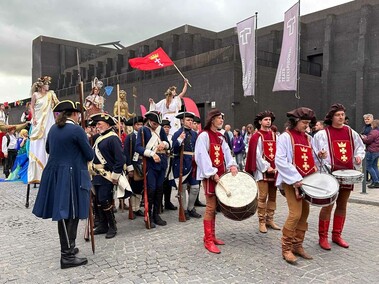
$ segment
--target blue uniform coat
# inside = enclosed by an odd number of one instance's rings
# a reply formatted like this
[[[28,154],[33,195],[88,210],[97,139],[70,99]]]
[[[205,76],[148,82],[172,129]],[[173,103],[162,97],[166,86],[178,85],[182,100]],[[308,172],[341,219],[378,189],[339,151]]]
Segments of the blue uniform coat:
[[[89,208],[89,195],[91,187],[91,183],[90,176],[88,171],[87,162],[93,160],[93,151],[84,130],[79,126],[72,123],[66,123],[65,127],[59,128],[56,124],[51,128],[48,134],[46,145],[46,151],[49,155],[48,161],[42,174],[40,186],[33,210],[33,214],[44,219],[50,218],[54,221],[76,218],[83,219],[88,218]]]

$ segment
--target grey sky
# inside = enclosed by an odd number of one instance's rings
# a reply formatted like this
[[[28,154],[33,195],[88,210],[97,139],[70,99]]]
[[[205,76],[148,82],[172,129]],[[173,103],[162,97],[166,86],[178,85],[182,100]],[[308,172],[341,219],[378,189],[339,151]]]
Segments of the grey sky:
[[[127,46],[164,32],[186,24],[212,30],[217,32],[233,27],[238,22],[253,15],[258,11],[258,28],[283,21],[284,12],[294,4],[296,0],[179,0],[133,0],[40,0],[16,0],[8,1],[2,0],[0,4],[0,85],[1,89],[0,102],[11,102],[28,97],[31,84],[31,66],[32,40],[41,35],[94,44],[120,40],[123,45]],[[301,16],[347,2],[349,0],[301,0]]]

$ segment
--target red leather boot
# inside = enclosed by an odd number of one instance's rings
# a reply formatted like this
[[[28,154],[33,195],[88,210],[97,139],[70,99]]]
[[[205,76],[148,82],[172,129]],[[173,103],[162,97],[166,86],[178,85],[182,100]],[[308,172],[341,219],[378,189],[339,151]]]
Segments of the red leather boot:
[[[318,230],[319,236],[319,244],[322,249],[327,250],[331,250],[331,247],[329,242],[328,241],[328,232],[330,221],[331,220],[323,220],[319,219],[319,226]]]
[[[221,240],[216,238],[215,233],[215,219],[213,219],[212,222],[212,233],[213,241],[215,245],[225,245],[225,243]]]
[[[333,226],[332,237],[332,241],[338,245],[342,247],[347,248],[349,247],[349,244],[345,241],[343,240],[341,236],[344,225],[345,220],[345,216],[342,216],[334,215]]]
[[[221,251],[218,249],[213,240],[212,227],[212,220],[205,220],[203,221],[204,227],[204,245],[207,250],[213,253],[219,254]]]

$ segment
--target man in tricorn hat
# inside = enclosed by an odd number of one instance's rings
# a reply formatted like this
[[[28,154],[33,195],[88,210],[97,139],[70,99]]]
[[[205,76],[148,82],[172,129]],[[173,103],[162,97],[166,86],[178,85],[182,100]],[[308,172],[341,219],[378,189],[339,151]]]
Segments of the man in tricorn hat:
[[[266,225],[275,230],[280,230],[280,227],[276,225],[273,218],[276,207],[276,195],[277,189],[275,185],[276,173],[275,164],[276,142],[276,135],[270,128],[275,118],[275,116],[273,112],[267,110],[259,113],[254,120],[254,125],[258,130],[251,138],[249,142],[249,150],[247,155],[245,171],[253,175],[258,185],[258,208],[259,230],[262,233],[267,233]]]
[[[220,176],[228,170],[235,176],[238,172],[238,168],[231,154],[230,149],[222,134],[218,131],[223,128],[224,116],[219,110],[215,109],[208,113],[204,130],[197,138],[195,150],[195,160],[197,164],[197,179],[202,180],[206,199],[206,207],[203,224],[204,226],[204,245],[207,250],[213,253],[220,253],[220,251],[216,245],[224,245],[224,242],[216,238],[215,233],[215,217],[217,201],[215,194],[215,188],[220,179]]]
[[[46,150],[49,154],[49,158],[42,174],[40,186],[33,210],[33,214],[44,219],[50,218],[54,221],[58,221],[58,231],[61,249],[61,257],[60,264],[62,269],[84,265],[88,262],[86,258],[80,258],[75,255],[80,251],[75,245],[79,220],[88,218],[90,201],[89,201],[91,186],[90,176],[88,170],[87,163],[93,159],[93,151],[89,143],[86,135],[84,131],[78,124],[80,116],[80,104],[65,100],[56,105],[54,112],[60,112],[56,120],[56,124],[52,126],[47,137]]]
[[[143,212],[140,209],[140,205],[142,198],[143,184],[142,161],[135,149],[137,134],[139,130],[143,125],[143,116],[136,116],[126,121],[125,126],[133,126],[133,132],[128,135],[125,140],[124,145],[124,154],[126,158],[126,162],[130,185],[134,194],[134,195],[130,197],[130,201],[132,208],[133,214],[132,219],[134,219],[138,216],[144,216]]]
[[[300,194],[303,178],[317,171],[317,168],[313,156],[311,144],[311,137],[305,133],[307,128],[311,122],[316,122],[315,111],[305,107],[301,107],[287,112],[288,122],[288,127],[286,131],[278,137],[275,160],[275,164],[278,171],[278,175],[276,181],[276,185],[284,190],[287,201],[289,212],[287,219],[282,230],[282,256],[289,264],[295,264],[297,259],[294,255],[298,255],[305,259],[313,259],[310,255],[306,253],[302,245],[308,226],[307,220],[309,213],[309,204],[302,198]]]
[[[195,114],[191,112],[181,112],[175,117],[181,120],[182,127],[173,134],[172,145],[174,157],[173,164],[173,173],[176,185],[178,188],[179,184],[180,172],[182,172],[182,189],[182,202],[186,219],[189,221],[190,217],[197,218],[201,218],[201,215],[196,212],[194,205],[200,188],[198,179],[196,181],[196,167],[194,167],[194,151],[197,137],[197,133],[191,129]],[[186,185],[189,184],[190,188],[188,194],[188,203],[187,205],[186,190]],[[182,158],[183,164],[182,170],[180,167],[180,161]]]
[[[95,157],[93,163],[93,169],[96,174],[93,177],[92,183],[94,187],[96,195],[96,202],[100,208],[99,213],[99,224],[95,229],[94,234],[106,234],[105,238],[113,238],[117,233],[117,229],[115,217],[113,211],[113,189],[122,173],[123,167],[125,163],[125,157],[123,153],[121,141],[113,129],[113,126],[116,125],[116,120],[108,114],[104,113],[99,113],[91,116],[90,119],[94,122],[96,122],[96,127],[100,134],[93,145]]]
[[[329,125],[325,129],[318,132],[314,137],[314,146],[316,150],[325,150],[327,154],[325,164],[330,167],[332,171],[347,169],[354,169],[355,166],[359,166],[364,158],[365,154],[365,150],[364,145],[358,133],[348,126],[344,125],[345,119],[345,107],[341,104],[332,104],[325,118],[324,124]],[[348,248],[348,244],[341,236],[345,221],[346,216],[347,204],[350,194],[354,187],[353,183],[350,185],[340,184],[338,196],[336,202],[336,208],[334,213],[332,237],[332,241],[341,247]],[[334,203],[321,209],[319,217],[319,245],[326,250],[330,250],[331,247],[328,241],[328,233],[332,210]]]
[[[140,155],[146,156],[147,180],[147,189],[148,196],[149,214],[152,218],[153,222],[150,222],[150,228],[155,228],[155,224],[162,226],[164,226],[168,223],[160,218],[159,214],[160,212],[160,208],[163,196],[163,185],[167,164],[167,151],[170,146],[165,132],[161,126],[162,120],[161,112],[156,111],[150,111],[145,114],[146,122],[145,126],[141,127],[138,133],[136,144],[136,151]]]

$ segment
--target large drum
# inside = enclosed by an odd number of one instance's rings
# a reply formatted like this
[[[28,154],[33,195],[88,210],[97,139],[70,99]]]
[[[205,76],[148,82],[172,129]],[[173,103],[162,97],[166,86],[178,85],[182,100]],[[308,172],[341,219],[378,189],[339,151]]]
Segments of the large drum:
[[[355,170],[349,169],[345,169],[347,170],[340,170],[334,171],[333,170],[332,175],[336,177],[340,184],[345,185],[349,185],[357,183],[361,183],[363,181],[364,175],[362,172]]]
[[[257,193],[258,195],[257,184],[253,177],[249,174],[244,172],[240,172],[234,177],[230,172],[221,176],[219,181],[216,186],[215,192],[218,199],[221,211],[224,215],[226,217],[233,220],[240,221],[244,220],[255,214],[258,204]]]
[[[323,207],[328,206],[334,203],[338,196],[339,188],[339,183],[337,179],[332,175],[324,173],[317,172],[305,177],[302,181],[302,188],[305,200],[312,205],[319,206]]]

